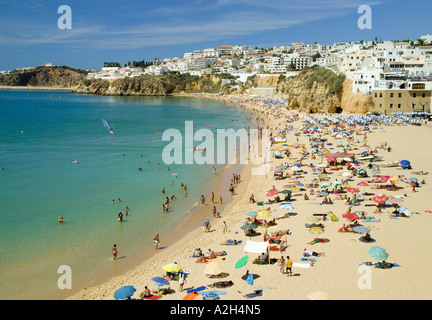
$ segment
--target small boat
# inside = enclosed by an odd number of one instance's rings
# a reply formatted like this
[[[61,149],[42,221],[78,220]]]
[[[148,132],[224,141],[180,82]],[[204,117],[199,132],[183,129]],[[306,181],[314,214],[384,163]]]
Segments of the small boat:
[[[399,161],[389,161],[385,162],[371,162],[371,164],[375,166],[386,167],[392,167],[399,166]]]
[[[374,161],[378,161],[382,159],[384,157],[380,156],[366,156],[364,157],[360,157],[359,160],[362,161],[368,161],[366,160]]]

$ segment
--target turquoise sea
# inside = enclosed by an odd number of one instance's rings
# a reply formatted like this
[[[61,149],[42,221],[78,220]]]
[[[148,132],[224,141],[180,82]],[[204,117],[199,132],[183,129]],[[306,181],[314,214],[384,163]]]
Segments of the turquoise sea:
[[[87,285],[94,279],[113,267],[111,249],[114,243],[118,244],[120,255],[128,259],[149,246],[155,234],[165,235],[181,222],[198,201],[200,195],[209,190],[216,179],[211,164],[169,165],[169,170],[162,160],[162,150],[170,142],[162,141],[162,133],[169,128],[175,128],[183,132],[187,121],[193,121],[194,129],[206,128],[215,132],[216,128],[228,129],[231,125],[235,130],[250,125],[247,111],[210,100],[178,97],[113,97],[82,95],[66,92],[44,91],[0,91],[0,284],[0,299],[56,299],[66,294],[57,287],[59,266],[66,265],[72,269],[73,284]],[[166,196],[176,195],[176,200],[170,202],[170,211],[162,215],[162,206]],[[113,136],[103,127],[102,117],[114,128]],[[184,197],[185,191],[180,188],[181,181],[187,185],[188,197]],[[123,213],[124,221],[120,223],[116,219],[119,212]],[[66,218],[64,223],[57,223],[58,216]],[[125,206],[130,207],[129,214],[125,215]],[[167,189],[165,195],[159,191],[163,188]],[[216,165],[218,171],[224,166]]]

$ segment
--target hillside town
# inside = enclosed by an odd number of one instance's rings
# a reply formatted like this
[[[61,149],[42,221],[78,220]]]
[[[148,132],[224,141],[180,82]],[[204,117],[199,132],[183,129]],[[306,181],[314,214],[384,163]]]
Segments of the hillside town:
[[[331,45],[315,43],[314,44],[292,43],[288,46],[275,46],[271,48],[264,48],[236,45],[224,45],[213,48],[202,49],[184,53],[183,57],[167,58],[161,60],[156,58],[150,63],[146,63],[144,67],[134,62],[126,64],[122,67],[119,63],[105,63],[101,70],[88,70],[87,79],[99,79],[110,80],[147,75],[161,75],[167,73],[185,73],[198,76],[211,75],[230,75],[235,77],[236,81],[246,82],[247,78],[254,75],[265,76],[274,75],[295,76],[303,69],[315,66],[323,67],[333,71],[337,74],[344,74],[347,78],[352,80],[352,89],[354,93],[360,92],[372,96],[377,110],[383,113],[419,111],[430,111],[432,86],[432,35],[427,34],[414,41],[410,40],[400,41],[384,41],[376,39],[371,41],[337,42]],[[42,67],[53,67],[53,63],[47,63]],[[0,71],[1,75],[8,72]]]

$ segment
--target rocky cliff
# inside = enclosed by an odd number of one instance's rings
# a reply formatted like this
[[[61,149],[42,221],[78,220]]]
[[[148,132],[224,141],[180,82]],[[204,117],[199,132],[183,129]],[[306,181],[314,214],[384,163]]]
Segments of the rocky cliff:
[[[77,85],[86,78],[86,73],[80,70],[73,69],[65,66],[63,67],[39,67],[34,69],[22,71],[14,71],[5,75],[0,75],[0,85],[5,86],[17,86],[40,87],[52,87],[56,86],[63,87],[73,87]]]
[[[353,113],[365,113],[373,109],[373,103],[371,97],[365,94],[352,92],[352,80],[348,79],[342,74],[338,75],[332,71],[321,67],[314,67],[302,71],[296,76],[291,77],[279,76],[266,76],[261,77],[255,76],[248,79],[245,84],[246,89],[272,86],[276,88],[276,92],[285,96],[288,100],[288,108],[298,108],[300,112],[315,113],[334,113],[338,112]]]

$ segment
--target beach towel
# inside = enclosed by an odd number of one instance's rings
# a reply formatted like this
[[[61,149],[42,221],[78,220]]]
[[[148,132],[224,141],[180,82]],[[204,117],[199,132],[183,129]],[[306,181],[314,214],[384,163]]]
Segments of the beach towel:
[[[254,279],[252,272],[251,275],[250,273],[247,279],[246,278],[246,283],[250,284],[248,285],[253,285]]]
[[[245,298],[252,298],[260,296],[262,296],[262,290],[256,290],[252,293],[244,295]]]
[[[242,240],[238,241],[235,245],[233,242],[234,241],[230,239],[226,245],[229,246],[233,246],[238,245],[242,243]]]
[[[183,300],[193,300],[199,295],[201,294],[199,293],[192,292],[190,293],[183,298]]]
[[[295,261],[292,265],[293,267],[308,268],[311,266],[309,264],[299,263],[295,263]]]
[[[153,295],[149,297],[146,297],[143,299],[148,300],[157,300],[161,298],[163,296],[157,295]]]
[[[358,241],[366,243],[372,243],[376,241],[374,238],[371,238],[370,241],[366,241],[363,239],[361,238],[363,237],[359,237],[355,239],[359,240]]]
[[[202,291],[207,287],[205,286],[200,286],[200,287],[187,290],[188,295],[190,293],[199,293],[197,292]]]
[[[314,258],[301,258],[301,261],[306,262],[312,261],[315,262],[318,260]]]

